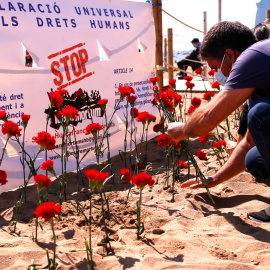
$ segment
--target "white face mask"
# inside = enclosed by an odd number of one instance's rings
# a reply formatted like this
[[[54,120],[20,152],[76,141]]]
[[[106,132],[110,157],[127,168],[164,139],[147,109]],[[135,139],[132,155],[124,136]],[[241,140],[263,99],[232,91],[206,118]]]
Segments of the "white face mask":
[[[216,71],[218,72],[215,72],[215,76],[220,85],[224,86],[228,78],[228,77],[223,74],[222,69],[221,71],[222,66],[225,56],[225,54],[224,54],[221,64],[220,68]]]

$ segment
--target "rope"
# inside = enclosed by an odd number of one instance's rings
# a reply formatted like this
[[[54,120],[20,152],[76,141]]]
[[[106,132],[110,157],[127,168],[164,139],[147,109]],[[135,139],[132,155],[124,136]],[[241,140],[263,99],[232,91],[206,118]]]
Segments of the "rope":
[[[163,9],[162,10],[162,11],[174,19],[186,26],[192,29],[202,33],[205,34],[207,33],[205,32],[204,32],[195,28],[190,26],[179,20],[167,12]]]
[[[194,76],[209,80],[214,78],[211,77],[203,77],[199,75],[188,72],[184,70],[180,69],[177,67],[175,67],[171,65],[165,61],[163,61],[165,65],[166,65],[171,68],[175,69],[188,74]]]
[[[175,56],[176,55],[172,55],[176,58],[186,60],[191,62],[202,63],[201,61],[198,61],[184,58]]]

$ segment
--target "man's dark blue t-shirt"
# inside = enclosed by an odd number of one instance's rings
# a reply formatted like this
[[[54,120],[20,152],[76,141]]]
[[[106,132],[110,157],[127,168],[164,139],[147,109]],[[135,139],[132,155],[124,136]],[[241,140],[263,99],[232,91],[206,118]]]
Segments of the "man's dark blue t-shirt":
[[[239,56],[234,64],[227,81],[223,89],[234,89],[251,88],[255,88],[255,89],[250,99],[251,102],[259,98],[264,97],[270,97],[270,39],[258,42],[251,46],[247,49]]]

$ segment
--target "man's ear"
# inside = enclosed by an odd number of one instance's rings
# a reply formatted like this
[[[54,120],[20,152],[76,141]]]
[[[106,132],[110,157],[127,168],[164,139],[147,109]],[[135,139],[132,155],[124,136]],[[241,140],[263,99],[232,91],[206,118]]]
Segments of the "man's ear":
[[[225,55],[233,62],[231,63],[234,63],[241,53],[236,50],[228,49],[225,51]]]

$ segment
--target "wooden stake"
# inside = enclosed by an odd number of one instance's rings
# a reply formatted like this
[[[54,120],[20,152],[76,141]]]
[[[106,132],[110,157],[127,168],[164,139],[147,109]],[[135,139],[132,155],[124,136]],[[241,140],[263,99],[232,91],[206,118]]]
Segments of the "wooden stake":
[[[270,20],[270,10],[266,10],[266,22],[269,22]]]
[[[222,11],[221,4],[221,0],[219,0],[218,10],[219,8],[218,17],[218,22],[221,22],[221,9]]]
[[[203,12],[204,18],[203,22],[204,20],[204,37],[206,35],[207,31],[207,12],[205,11]]]
[[[158,83],[160,88],[163,88],[163,46],[162,27],[162,0],[152,0],[153,8],[153,12],[155,24],[156,42],[156,75],[159,79]]]
[[[173,66],[173,37],[172,28],[169,28],[168,31],[168,64],[170,65],[172,65],[168,67],[168,77],[169,81],[173,79],[174,75],[173,77],[173,68],[171,66]]]
[[[167,48],[168,44],[167,46],[167,40],[168,39],[164,38],[164,58],[167,63],[168,61],[168,56],[167,52],[168,46]],[[165,72],[169,71],[168,70],[168,68],[166,64],[165,66],[164,69],[165,67]]]

